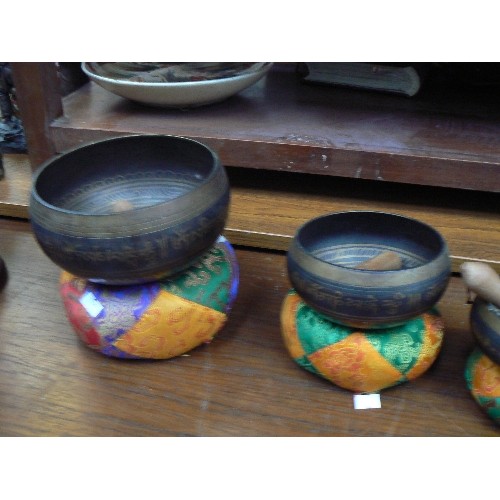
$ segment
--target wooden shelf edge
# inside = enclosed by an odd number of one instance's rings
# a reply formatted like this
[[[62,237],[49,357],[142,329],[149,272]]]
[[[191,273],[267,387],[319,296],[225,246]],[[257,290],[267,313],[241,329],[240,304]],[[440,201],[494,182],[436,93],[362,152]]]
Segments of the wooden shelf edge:
[[[306,220],[326,211],[341,211],[352,208],[394,211],[421,219],[436,226],[446,239],[451,238],[450,252],[453,272],[458,273],[462,263],[470,261],[480,261],[488,264],[500,273],[500,225],[499,218],[494,215],[466,210],[434,210],[435,206],[423,207],[385,202],[351,198],[340,199],[318,195],[302,194],[275,191],[269,188],[232,185],[232,197],[230,211],[224,234],[235,245],[286,252],[297,228]],[[20,156],[7,158],[6,167],[6,176],[0,183],[0,216],[29,219],[29,191],[32,173],[29,163]],[[476,230],[480,235],[480,239],[475,235]]]
[[[370,194],[372,187],[365,186],[364,192],[358,183],[347,182],[342,186],[337,182],[328,184],[318,179],[299,177],[294,185],[283,185],[276,176],[257,175],[250,183],[248,175],[242,178],[235,174],[233,178],[231,208],[226,226],[225,233],[230,241],[238,245],[286,252],[297,229],[308,220],[326,213],[354,210],[370,210],[394,213],[414,218],[430,225],[440,232],[448,244],[453,272],[458,273],[462,264],[469,261],[479,261],[487,263],[500,273],[500,218],[493,207],[496,198],[485,200],[485,195],[479,193],[460,200],[452,192],[434,191],[424,193],[419,188],[397,194],[391,190],[376,195]]]
[[[28,218],[29,195],[31,187],[32,171],[30,161],[27,154],[12,154],[2,154],[3,164],[5,172],[4,178],[0,180],[0,216],[4,216],[20,218]]]
[[[232,243],[238,245],[264,249],[267,250],[273,250],[286,252],[289,246],[291,240],[291,236],[241,229],[234,227],[226,227],[224,230],[224,236]]]
[[[243,230],[237,229],[233,227],[224,229],[224,236],[234,245],[277,251],[286,252],[292,240],[292,236],[273,234],[267,234],[262,232]],[[479,261],[488,264],[500,274],[500,261],[485,259],[477,259],[470,257],[466,257],[450,254],[451,264],[451,273],[461,274],[460,267],[464,262]]]
[[[237,139],[213,137],[195,132],[177,134],[174,130],[168,129],[151,131],[146,128],[138,132],[133,130],[112,130],[101,128],[79,128],[61,117],[50,125],[57,152],[62,152],[84,143],[140,133],[147,133],[180,135],[204,143],[216,152],[224,165],[252,169],[262,169],[280,172],[289,172],[355,179],[375,180],[379,182],[400,183],[491,192],[500,192],[500,164],[482,161],[472,158],[444,158],[400,152],[385,152],[309,144],[296,144],[259,139]],[[247,153],[248,143],[253,143],[252,155]],[[439,177],[434,174],[441,171]]]
[[[226,227],[224,231],[224,236],[234,245],[266,250],[287,252],[293,236],[286,235],[247,230],[234,227]],[[460,256],[451,254],[452,273],[460,273],[460,267],[464,262],[479,261],[488,264],[500,274],[500,261]],[[0,203],[0,216],[25,219],[29,220],[29,207],[20,205],[8,205],[4,203]]]
[[[12,203],[12,204],[0,201],[0,216],[11,217],[15,218],[28,219],[29,217],[29,209],[28,205],[16,204]]]

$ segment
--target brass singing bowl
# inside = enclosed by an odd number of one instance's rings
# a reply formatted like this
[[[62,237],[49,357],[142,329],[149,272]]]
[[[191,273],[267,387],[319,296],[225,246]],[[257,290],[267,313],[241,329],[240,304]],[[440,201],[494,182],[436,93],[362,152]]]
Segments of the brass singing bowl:
[[[371,211],[349,211],[328,214],[309,220],[297,230],[287,253],[287,267],[290,280],[296,291],[307,304],[330,320],[346,326],[365,329],[394,327],[431,309],[437,302],[445,290],[450,277],[451,267],[447,244],[439,232],[423,222],[402,215]],[[357,268],[360,264],[381,254],[383,252],[393,252],[399,255],[402,264],[400,269],[386,270],[370,270]]]
[[[500,364],[500,309],[493,304],[477,296],[473,303],[470,314],[470,318],[471,328],[476,340],[484,354],[488,356],[495,363]]]
[[[145,282],[172,275],[190,266],[211,247],[222,232],[227,218],[230,196],[229,185],[225,170],[216,153],[204,144],[187,138],[164,135],[130,135],[86,144],[75,148],[45,162],[35,173],[32,186],[29,211],[33,232],[41,248],[52,261],[66,271],[94,282],[110,284],[128,284]]]

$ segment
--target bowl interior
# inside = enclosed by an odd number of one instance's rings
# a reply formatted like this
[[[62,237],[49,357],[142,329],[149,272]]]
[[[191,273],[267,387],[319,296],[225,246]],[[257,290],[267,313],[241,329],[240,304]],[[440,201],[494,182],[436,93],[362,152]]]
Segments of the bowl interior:
[[[305,224],[298,232],[297,237],[299,243],[308,254],[324,262],[337,266],[353,268],[365,261],[378,255],[385,251],[392,251],[397,253],[401,258],[403,269],[415,268],[434,260],[442,251],[444,247],[444,241],[439,233],[428,225],[407,217],[379,212],[347,212],[326,215],[313,220]]]
[[[66,153],[45,166],[35,178],[34,189],[38,197],[44,202],[63,210],[87,214],[108,214],[150,206],[172,200],[192,191],[206,182],[214,170],[217,160],[209,149],[198,142],[180,138],[164,136],[129,136],[86,145]]]

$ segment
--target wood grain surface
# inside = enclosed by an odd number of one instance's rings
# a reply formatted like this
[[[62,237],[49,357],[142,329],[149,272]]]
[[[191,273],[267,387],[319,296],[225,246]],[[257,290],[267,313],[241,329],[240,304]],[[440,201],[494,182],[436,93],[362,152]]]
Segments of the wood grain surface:
[[[284,253],[236,247],[241,273],[239,295],[227,324],[210,345],[202,345],[185,356],[163,361],[125,361],[108,358],[89,349],[78,341],[66,318],[58,290],[59,269],[46,258],[33,238],[28,221],[0,218],[0,253],[7,267],[9,279],[0,296],[0,435],[5,436],[499,436],[499,429],[479,408],[468,392],[463,375],[466,359],[474,345],[468,322],[469,306],[463,284],[458,277],[453,277],[440,306],[446,325],[446,335],[441,355],[429,371],[415,381],[381,392],[382,409],[353,410],[353,394],[303,370],[288,356],[281,339],[279,313],[282,301],[290,286],[286,274]]]

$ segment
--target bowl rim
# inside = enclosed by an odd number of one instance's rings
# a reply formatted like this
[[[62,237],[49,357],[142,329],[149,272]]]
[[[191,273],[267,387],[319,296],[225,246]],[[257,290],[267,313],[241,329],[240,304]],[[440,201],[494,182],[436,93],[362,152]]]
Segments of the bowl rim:
[[[332,212],[326,213],[310,219],[299,226],[292,240],[292,246],[296,246],[300,252],[310,260],[318,263],[324,267],[327,266],[331,269],[336,269],[350,274],[380,276],[384,275],[411,274],[428,266],[432,266],[445,255],[448,255],[448,246],[446,241],[442,234],[430,225],[415,218],[397,213],[373,210],[343,210],[345,211]],[[300,240],[300,236],[303,230],[312,224],[324,219],[347,214],[373,214],[399,218],[416,223],[435,235],[440,244],[440,248],[433,259],[416,266],[409,268],[390,270],[374,270],[353,268],[326,261],[313,254],[304,246]]]
[[[167,134],[128,134],[120,136],[113,137],[86,142],[67,149],[43,162],[33,174],[30,192],[30,196],[34,198],[39,205],[46,208],[68,216],[110,218],[118,218],[130,212],[139,213],[161,206],[184,199],[195,191],[199,191],[205,186],[210,183],[223,167],[218,155],[212,148],[201,142],[187,137]],[[134,140],[141,138],[156,138],[158,137],[162,138],[179,139],[183,141],[187,141],[200,146],[209,152],[213,161],[211,170],[205,178],[190,191],[182,194],[170,200],[161,201],[150,205],[134,208],[114,213],[93,213],[66,209],[50,203],[40,196],[37,189],[37,182],[40,177],[49,167],[60,159],[68,155],[99,144],[130,139]]]
[[[159,88],[180,88],[188,86],[191,87],[207,87],[220,84],[225,82],[229,83],[233,83],[252,78],[267,73],[275,63],[271,62],[264,62],[262,67],[251,72],[224,78],[219,78],[208,80],[185,82],[139,82],[115,79],[97,74],[88,67],[91,62],[81,62],[81,70],[90,78],[101,82],[118,86],[128,87]]]
[[[500,307],[498,307],[494,304],[478,295],[475,296],[472,307],[476,313],[484,313],[484,317],[483,315],[482,318],[493,330],[496,323],[500,328]],[[498,334],[500,335],[500,330]]]

